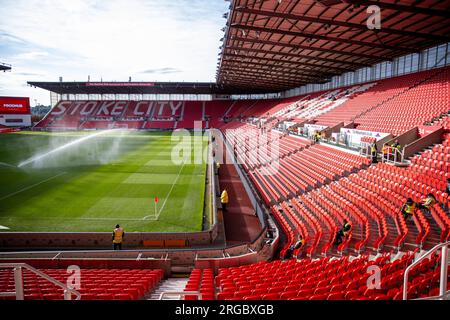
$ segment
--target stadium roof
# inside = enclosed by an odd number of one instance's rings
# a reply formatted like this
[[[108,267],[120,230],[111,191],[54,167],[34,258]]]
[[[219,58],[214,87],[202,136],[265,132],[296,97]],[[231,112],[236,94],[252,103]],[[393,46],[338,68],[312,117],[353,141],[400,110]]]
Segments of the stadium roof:
[[[245,88],[230,86],[227,87],[213,83],[181,82],[27,82],[31,86],[41,88],[59,94],[205,94],[228,95],[232,94],[265,93],[265,91],[257,88],[251,90],[250,92]]]
[[[450,8],[449,1],[428,0],[409,0],[405,1],[389,0],[376,1],[360,0],[232,0],[229,13],[224,16],[228,19],[218,64],[217,83],[226,86],[246,88],[250,90],[259,89],[273,92],[282,91],[310,83],[323,83],[329,81],[331,77],[410,53],[415,53],[432,46],[450,41]],[[367,25],[367,21],[371,14],[366,11],[369,5],[377,5],[381,10],[381,29],[370,30]]]
[[[3,63],[0,62],[0,71],[7,72],[5,71],[10,71],[12,69],[11,65]]]

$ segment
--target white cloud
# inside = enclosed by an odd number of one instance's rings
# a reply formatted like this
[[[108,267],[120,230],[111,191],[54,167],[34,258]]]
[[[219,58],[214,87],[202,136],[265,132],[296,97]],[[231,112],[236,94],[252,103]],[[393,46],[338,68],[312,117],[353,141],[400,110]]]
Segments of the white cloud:
[[[29,78],[24,80],[56,81],[62,75],[66,81],[77,80],[85,80],[89,74],[92,80],[126,80],[131,75],[135,81],[214,81],[219,41],[223,34],[221,30],[225,23],[222,14],[227,11],[228,3],[222,0],[83,0],[2,0],[2,11],[9,13],[0,19],[0,37],[13,39],[8,42],[10,48],[0,45],[0,58],[13,65],[13,73],[6,75],[0,75],[0,94],[6,94],[9,90],[14,93],[19,91],[16,85],[18,80],[22,81],[24,76],[14,72],[38,74],[42,76]],[[33,88],[28,95],[37,95],[37,91]],[[39,99],[47,99],[39,92]],[[156,70],[152,73],[145,73],[146,70]],[[21,40],[27,45],[19,45]]]

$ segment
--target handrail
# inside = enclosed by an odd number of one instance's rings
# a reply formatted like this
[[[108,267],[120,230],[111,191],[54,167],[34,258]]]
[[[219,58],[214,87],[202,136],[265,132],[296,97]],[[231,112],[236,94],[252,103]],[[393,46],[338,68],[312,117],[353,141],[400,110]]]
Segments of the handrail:
[[[437,300],[442,299],[449,295],[450,295],[450,290],[449,290],[442,296],[435,296],[422,298],[414,299],[417,300]]]
[[[14,268],[15,292],[8,292],[0,294],[0,296],[16,296],[16,300],[24,300],[24,293],[23,284],[22,269],[26,269],[34,273],[52,283],[57,286],[61,287],[64,291],[64,300],[71,300],[71,294],[74,294],[76,296],[76,300],[81,300],[81,294],[77,291],[56,280],[44,273],[27,264],[23,263],[0,263],[0,269],[10,268]]]
[[[398,163],[402,163],[404,160],[405,147],[401,151],[396,148],[392,148],[392,146],[385,155],[383,152],[382,157],[382,162],[393,162],[394,164]],[[391,146],[387,143],[386,142],[383,146],[383,149],[385,145],[389,146],[390,147]],[[393,157],[393,159],[391,159],[391,154]]]
[[[440,292],[439,296],[443,296],[446,294],[447,288],[448,261],[448,246],[450,245],[450,241],[438,244],[434,247],[425,254],[410,265],[406,268],[404,276],[403,291],[403,300],[407,300],[408,275],[411,269],[414,267],[430,255],[435,252],[441,248],[443,248],[441,255],[441,263],[440,286]]]
[[[202,293],[197,291],[169,291],[167,292],[162,292],[160,295],[159,300],[163,300],[163,297],[166,296],[172,296],[176,295],[181,297],[185,297],[187,295],[196,295],[201,301],[202,297]]]

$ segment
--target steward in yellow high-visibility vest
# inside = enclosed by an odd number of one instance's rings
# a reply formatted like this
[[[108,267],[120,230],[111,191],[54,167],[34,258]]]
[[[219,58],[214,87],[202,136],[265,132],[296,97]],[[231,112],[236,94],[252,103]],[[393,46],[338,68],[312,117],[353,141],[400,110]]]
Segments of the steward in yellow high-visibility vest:
[[[402,207],[401,211],[403,215],[405,220],[406,220],[411,216],[413,216],[416,208],[416,204],[414,202],[411,198],[408,198],[405,203]]]
[[[112,237],[113,245],[113,249],[116,250],[121,250],[122,248],[122,244],[124,237],[125,234],[122,228],[117,224],[115,229],[113,231]]]
[[[373,142],[370,147],[371,151],[372,163],[377,163],[378,161],[377,156],[378,158],[378,151],[376,143],[377,142]]]
[[[425,199],[420,203],[416,206],[420,209],[425,209],[425,212],[428,213],[430,212],[430,208],[434,206],[437,202],[436,199],[433,194],[429,193]]]
[[[343,240],[342,238],[345,237],[347,238],[349,235],[351,231],[352,227],[350,223],[345,219],[344,220],[342,229],[337,232],[336,234],[335,241],[335,245],[337,245],[341,244]]]
[[[222,194],[221,195],[221,202],[223,211],[227,211],[227,205],[229,201],[229,199],[228,195],[227,190],[223,190]]]
[[[343,234],[346,238],[348,236],[352,228],[351,224],[348,221],[344,220],[343,230]]]

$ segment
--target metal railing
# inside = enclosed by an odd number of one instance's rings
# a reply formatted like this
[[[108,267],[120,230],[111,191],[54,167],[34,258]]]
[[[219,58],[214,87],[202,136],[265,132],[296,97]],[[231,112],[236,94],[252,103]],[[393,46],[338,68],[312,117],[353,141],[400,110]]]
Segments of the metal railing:
[[[404,149],[401,150],[401,151],[396,148],[389,148],[387,152],[382,154],[382,162],[390,162],[395,164],[404,162]]]
[[[81,300],[81,294],[77,291],[58,281],[44,273],[38,270],[27,264],[23,263],[0,263],[0,269],[14,269],[15,292],[0,292],[0,297],[16,297],[16,300],[24,300],[24,294],[23,274],[22,272],[24,268],[43,278],[64,290],[64,300],[72,300],[72,293],[76,296],[75,300]]]
[[[197,291],[167,291],[169,292],[164,292],[160,294],[159,300],[164,300],[162,299],[166,296],[178,296],[179,298],[183,298],[187,295],[194,295],[198,297],[198,300],[202,300],[202,293],[201,293]]]
[[[440,283],[440,287],[439,296],[434,299],[440,299],[444,298],[447,293],[448,268],[448,263],[449,265],[448,258],[449,258],[448,253],[448,246],[450,245],[450,241],[448,242],[439,244],[434,247],[406,268],[404,276],[403,293],[403,300],[407,300],[408,290],[407,292],[408,286],[408,276],[411,269],[413,268],[426,258],[435,252],[442,248],[441,255],[441,264]]]

